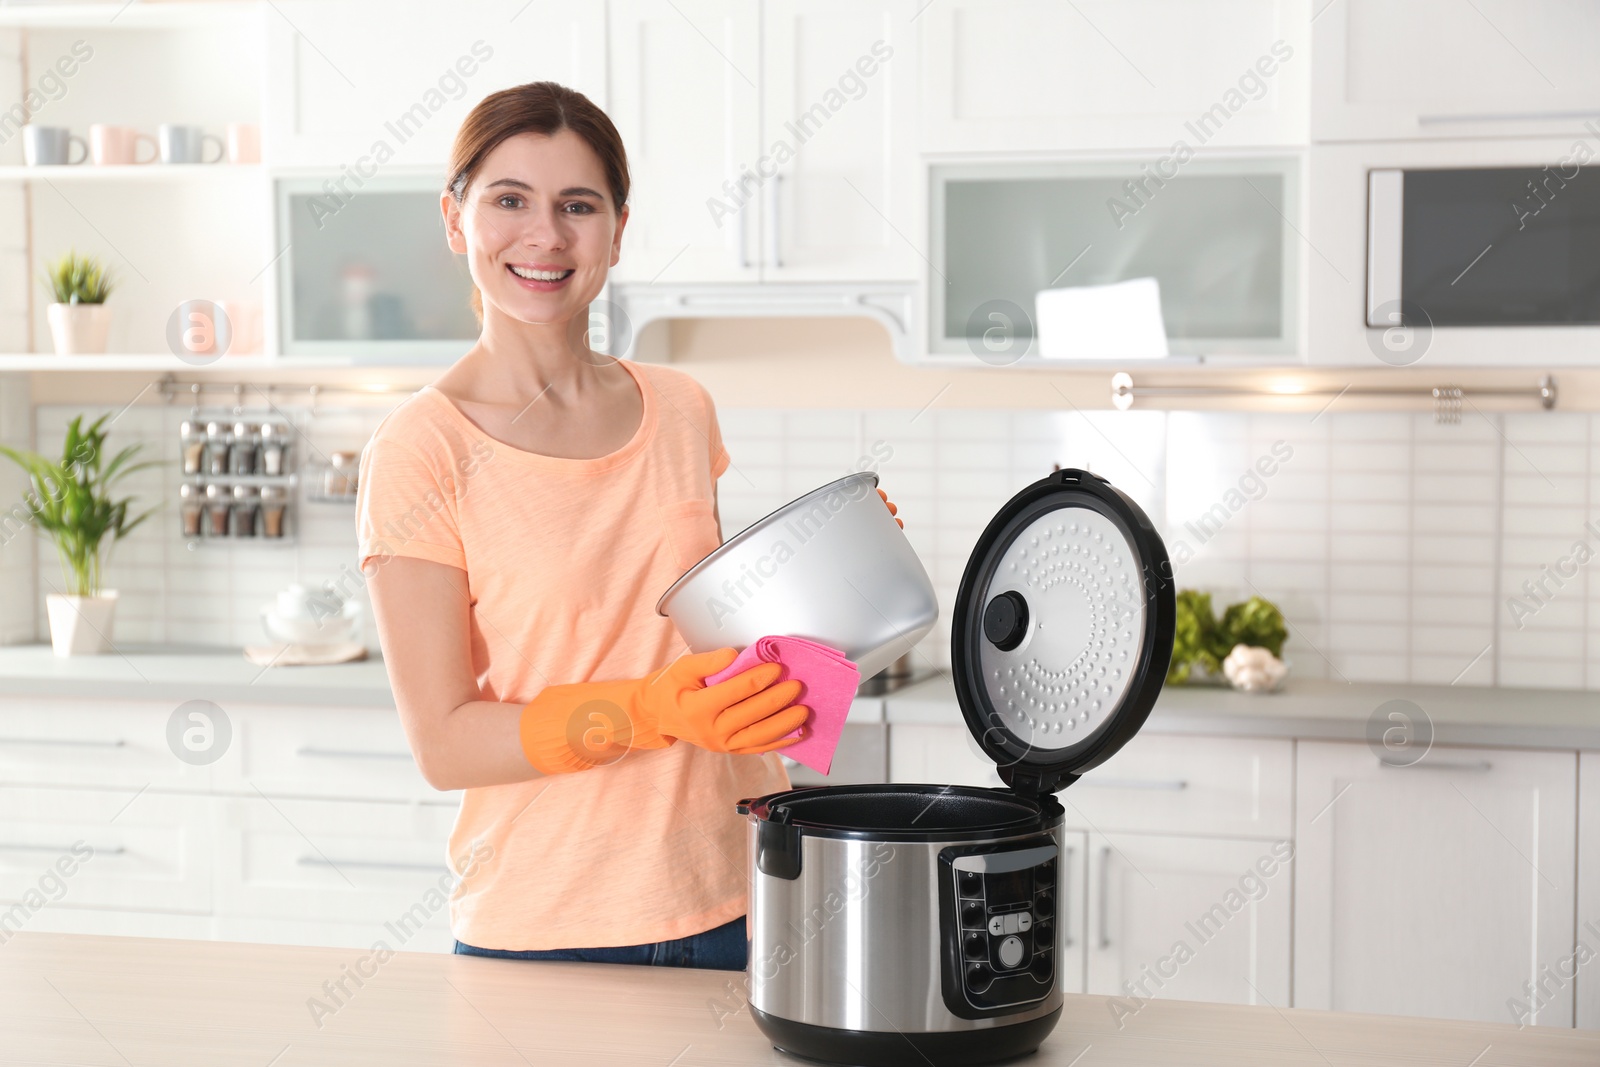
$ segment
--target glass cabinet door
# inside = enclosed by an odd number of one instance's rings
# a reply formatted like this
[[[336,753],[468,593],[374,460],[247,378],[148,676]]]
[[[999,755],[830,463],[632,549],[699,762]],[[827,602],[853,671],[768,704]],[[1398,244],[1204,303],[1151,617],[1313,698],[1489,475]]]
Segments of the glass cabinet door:
[[[279,265],[280,339],[285,355],[349,355],[352,359],[449,361],[468,350],[480,330],[470,303],[472,284],[464,259],[448,249],[440,210],[437,178],[396,178],[370,179],[347,194],[330,195],[322,178],[281,178],[277,183],[279,244],[287,246]]]
[[[1170,354],[1178,358],[1229,355],[1289,356],[1297,354],[1299,230],[1299,166],[1294,158],[1177,161],[1171,156],[1140,161],[1033,164],[953,164],[932,166],[930,200],[934,274],[930,281],[930,352],[984,355],[996,325],[1014,329],[1016,341],[1006,362],[1038,358],[1034,319],[1035,296],[1042,290],[1155,278]]]

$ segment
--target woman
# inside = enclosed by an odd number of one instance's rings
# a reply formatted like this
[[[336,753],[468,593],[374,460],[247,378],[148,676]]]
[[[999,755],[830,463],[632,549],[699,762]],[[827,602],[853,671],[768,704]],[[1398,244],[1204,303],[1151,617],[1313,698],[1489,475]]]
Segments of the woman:
[[[732,647],[692,656],[654,602],[681,573],[721,543],[714,482],[728,466],[710,395],[683,372],[598,355],[587,346],[588,309],[619,257],[630,186],[624,149],[610,120],[583,95],[548,81],[498,91],[478,104],[457,133],[441,205],[449,246],[468,260],[482,335],[468,353],[382,420],[363,454],[358,507],[359,550],[397,708],[419,768],[434,788],[465,791],[448,849],[456,876],[450,919],[458,953],[742,969],[746,963],[746,840],[733,802],[790,785],[776,755],[808,715],[795,680],[779,682],[777,664],[762,664],[709,687],[702,680],[733,663]]]

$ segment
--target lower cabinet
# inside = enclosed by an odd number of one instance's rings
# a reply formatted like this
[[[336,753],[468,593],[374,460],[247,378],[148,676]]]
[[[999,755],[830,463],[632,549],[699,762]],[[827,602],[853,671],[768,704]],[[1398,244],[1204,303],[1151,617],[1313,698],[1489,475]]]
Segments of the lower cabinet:
[[[1575,958],[1576,1027],[1588,1029],[1600,1029],[1600,752],[1586,751],[1579,754],[1578,829],[1578,890],[1576,946],[1582,945],[1582,956]],[[1579,969],[1576,965],[1586,960],[1587,964]]]
[[[1087,992],[1115,997],[1107,1006],[1121,1027],[1150,999],[1164,998],[1285,1007],[1289,1003],[1293,848],[1290,842],[1112,833],[1088,835],[1087,937]]]
[[[1387,766],[1363,743],[1301,742],[1298,747],[1296,822],[1295,1007],[1571,1027],[1575,1015],[1572,970],[1575,936],[1577,753],[1435,747],[1413,766]]]

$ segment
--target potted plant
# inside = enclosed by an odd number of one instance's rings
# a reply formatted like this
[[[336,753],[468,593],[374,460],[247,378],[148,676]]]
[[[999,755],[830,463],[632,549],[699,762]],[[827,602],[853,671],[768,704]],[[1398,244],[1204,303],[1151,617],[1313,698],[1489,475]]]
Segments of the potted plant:
[[[104,305],[113,288],[109,275],[97,259],[70,251],[53,264],[48,264],[44,280],[56,300],[46,308],[56,354],[61,355],[105,353],[110,322],[110,309]]]
[[[104,454],[106,414],[84,429],[81,414],[69,424],[60,460],[0,445],[0,453],[20,466],[29,476],[30,488],[23,496],[34,524],[54,541],[65,581],[65,592],[47,594],[47,608],[53,649],[57,656],[104,653],[109,647],[117,592],[101,588],[102,564],[110,546],[136,528],[154,509],[129,520],[128,511],[132,498],[113,499],[111,490],[120,480],[139,470],[159,465],[159,461],[130,462],[142,446],[128,446],[106,461]]]

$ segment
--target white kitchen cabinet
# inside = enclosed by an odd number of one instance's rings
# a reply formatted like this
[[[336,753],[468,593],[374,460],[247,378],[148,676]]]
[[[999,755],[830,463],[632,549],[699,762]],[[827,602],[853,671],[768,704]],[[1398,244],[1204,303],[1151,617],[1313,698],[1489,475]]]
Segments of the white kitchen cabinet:
[[[890,725],[889,760],[889,781],[904,783],[954,784],[998,787],[1003,785],[993,760],[982,753],[967,726],[899,723]]]
[[[455,880],[446,866],[446,841],[455,816],[455,808],[434,804],[404,804],[255,797],[218,798],[215,913],[221,916],[318,920],[379,925],[388,922],[405,931],[428,922],[442,909]]]
[[[1572,956],[1574,940],[1577,753],[1436,747],[1412,767],[1388,767],[1363,743],[1300,742],[1297,754],[1295,945],[1294,1003],[1296,1007],[1512,1022],[1508,1001],[1527,999],[1524,983],[1537,981],[1540,969]],[[1573,1025],[1573,992],[1570,982],[1556,988],[1529,1022],[1558,1026]]]
[[[1112,833],[1089,835],[1087,992],[1116,997],[1107,1007],[1125,1025],[1146,999],[1163,998],[1285,1006],[1290,999],[1292,847],[1288,840],[1270,841]]]
[[[922,265],[915,234],[921,230],[920,190],[915,179],[915,94],[917,67],[914,14],[921,3],[908,0],[781,0],[763,5],[762,64],[762,152],[775,160],[762,187],[762,281],[916,279]]]
[[[920,14],[922,69],[920,84],[921,133],[925,150],[940,152],[1005,152],[1168,149],[1182,139],[1192,148],[1303,144],[1308,137],[1307,99],[1310,74],[1309,5],[1301,0],[1083,0],[1069,5],[1046,0],[951,0],[930,5]]]
[[[1578,865],[1577,942],[1582,944],[1592,953],[1600,953],[1600,751],[1579,753],[1578,816]],[[1575,1026],[1586,1029],[1600,1029],[1600,971],[1595,970],[1600,960],[1577,969]]]
[[[1064,993],[1081,993],[1086,991],[1085,961],[1088,948],[1088,839],[1085,833],[1065,829],[1062,834],[1062,853],[1058,862],[1058,903],[1059,925],[1057,942],[1058,964],[1058,981]]]
[[[1592,61],[1593,42],[1600,37],[1600,6],[1580,0],[1406,0],[1315,0],[1319,10],[1312,25],[1312,138],[1317,141],[1333,141],[1558,135],[1577,134],[1600,110],[1600,68]]]
[[[392,166],[437,166],[446,163],[457,128],[475,103],[496,90],[537,80],[552,79],[584,93],[605,107],[605,8],[600,3],[529,7],[524,0],[457,0],[445,11],[427,0],[400,0],[385,4],[378,18],[371,4],[354,0],[281,0],[269,5],[262,117],[263,160],[274,167],[323,167],[353,195],[364,180]]]
[[[1293,834],[1293,746],[1289,740],[1186,736],[1140,733],[1107,762],[1089,771],[1061,795],[1068,824],[1103,832],[1121,831],[1287,839]]]
[[[11,784],[76,785],[93,787],[164,788],[206,791],[213,777],[213,766],[189,764],[174,758],[166,735],[175,706],[164,704],[109,704],[103,701],[8,698],[0,715],[0,782]]]
[[[608,113],[627,147],[632,182],[630,216],[624,232],[620,258],[609,274],[613,282],[739,282],[759,280],[760,211],[737,209],[734,194],[743,167],[753,167],[762,153],[760,118],[760,7],[755,4],[727,4],[711,0],[610,0],[608,30],[612,57]],[[748,195],[759,196],[752,180],[744,180]]]
[[[913,185],[914,5],[908,0],[727,4],[710,0],[613,0],[609,9],[612,56],[609,112],[629,149],[633,205],[613,279],[620,283],[762,282],[915,279],[922,259],[908,239],[914,231],[918,206],[904,191]]]
[[[30,892],[40,892],[52,905],[203,914],[211,909],[214,854],[212,835],[213,798],[204,795],[159,793],[148,789],[84,789],[0,784],[0,915],[14,914],[19,901],[27,909]]]

